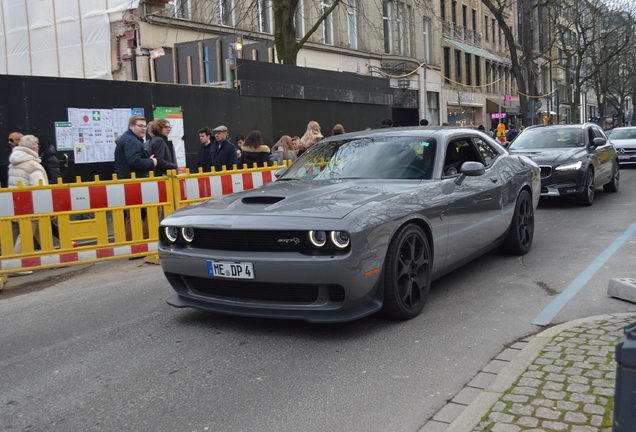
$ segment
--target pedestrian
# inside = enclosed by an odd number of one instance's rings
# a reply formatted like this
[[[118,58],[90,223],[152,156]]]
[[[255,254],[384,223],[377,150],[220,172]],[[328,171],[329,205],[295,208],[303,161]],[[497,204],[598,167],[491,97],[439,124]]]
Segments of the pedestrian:
[[[38,135],[37,137],[39,141],[39,157],[41,160],[41,164],[45,170],[47,175],[48,184],[57,184],[59,179],[62,177],[59,159],[55,156],[56,150],[54,145],[50,140],[47,135]]]
[[[146,132],[146,121],[144,117],[136,115],[129,118],[128,129],[122,135],[117,143],[114,154],[114,159],[115,171],[118,179],[130,179],[133,173],[138,178],[149,177],[149,172],[157,165],[157,161],[154,155],[149,155],[143,144],[143,138]]]
[[[313,145],[317,142],[324,138],[320,129],[320,125],[315,121],[310,121],[307,126],[306,132],[305,133],[298,143],[298,156],[300,156],[306,151]]]
[[[214,130],[214,134],[215,138],[212,142],[212,147],[210,155],[210,164],[216,171],[220,171],[224,168],[229,171],[235,169],[234,166],[238,165],[238,160],[236,148],[227,138],[228,136],[228,130],[226,126],[222,125],[216,127]]]
[[[421,119],[420,122],[420,126],[427,126],[429,125],[429,121],[426,119]]]
[[[211,159],[210,156],[212,147],[211,144],[211,140],[212,132],[210,128],[206,126],[198,130],[199,138],[202,145],[201,145],[198,156],[198,161],[197,166],[201,168],[202,172],[211,172],[211,167],[210,163]]]
[[[508,142],[512,142],[517,135],[518,134],[517,130],[513,127],[512,128],[511,126],[506,135],[506,141]]]
[[[277,163],[279,165],[283,165],[284,161],[294,162],[297,158],[292,146],[292,138],[288,135],[283,135],[280,139],[272,148],[272,152],[270,156],[270,160]]]
[[[344,127],[340,124],[337,124],[333,127],[332,132],[332,136],[333,136],[346,133]]]
[[[391,128],[393,125],[392,119],[388,118],[381,120],[381,128]]]
[[[12,188],[18,187],[19,182],[24,187],[30,186],[47,185],[48,183],[46,171],[42,165],[38,154],[39,142],[38,138],[33,135],[26,135],[21,137],[17,145],[13,149],[10,157],[9,174],[9,187]],[[33,236],[38,245],[40,244],[39,225],[37,218],[32,218],[31,222]],[[22,245],[21,236],[18,234],[14,244],[14,253],[18,254],[22,254]]]
[[[291,138],[292,142],[292,147],[294,151],[294,153],[298,156],[299,149],[298,148],[298,143],[300,139],[298,136],[295,136]]]
[[[255,164],[259,167],[268,166],[270,161],[270,148],[263,143],[261,131],[254,130],[247,136],[243,145],[242,158],[242,163],[251,169]]]
[[[177,166],[173,143],[167,138],[171,130],[171,124],[165,119],[158,119],[151,122],[151,129],[152,137],[149,143],[149,148],[148,152],[154,155],[157,161],[157,163],[154,169],[154,174],[156,177],[166,175],[167,171],[177,169]]]
[[[477,129],[480,131],[485,133],[485,127],[483,125],[479,125]]]
[[[121,135],[116,145],[115,152],[115,172],[118,179],[127,179],[131,178],[134,172],[136,178],[144,178],[149,177],[149,173],[157,164],[157,160],[153,155],[149,155],[144,145],[143,140],[147,129],[146,120],[143,116],[136,115],[129,118],[128,124],[129,128]],[[132,240],[132,232],[130,216],[130,210],[124,210],[126,241]],[[148,227],[147,214],[145,208],[141,208],[141,212],[143,232],[143,237],[148,239]]]
[[[8,179],[8,171],[10,162],[9,161],[13,148],[17,146],[19,141],[23,134],[19,132],[13,132],[8,135],[8,145],[2,152],[0,156],[0,187],[5,188],[9,186]]]
[[[245,139],[244,135],[240,134],[235,137],[236,144],[235,145],[237,149],[237,159],[238,159],[237,164],[238,168],[243,166],[242,160],[241,162],[242,149]]]

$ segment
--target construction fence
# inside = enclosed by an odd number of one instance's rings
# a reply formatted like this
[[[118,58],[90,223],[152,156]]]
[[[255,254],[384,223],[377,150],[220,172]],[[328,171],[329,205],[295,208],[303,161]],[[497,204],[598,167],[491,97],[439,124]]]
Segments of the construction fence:
[[[90,263],[125,258],[157,256],[158,228],[162,218],[187,205],[213,197],[256,188],[275,179],[274,172],[282,167],[276,165],[262,168],[249,168],[207,173],[189,173],[177,175],[176,171],[169,172],[167,176],[104,181],[81,182],[79,177],[76,183],[62,183],[50,185],[0,189],[0,276],[16,272]]]

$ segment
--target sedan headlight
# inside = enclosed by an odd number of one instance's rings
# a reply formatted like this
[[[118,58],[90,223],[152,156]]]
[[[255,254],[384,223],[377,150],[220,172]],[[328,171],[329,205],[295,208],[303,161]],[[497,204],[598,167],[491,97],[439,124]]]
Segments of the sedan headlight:
[[[165,237],[168,242],[173,243],[177,241],[179,233],[179,229],[176,227],[168,226],[164,228],[164,233]]]
[[[323,247],[326,243],[327,239],[327,234],[323,231],[315,231],[311,230],[313,231],[309,231],[308,235],[310,243],[313,247],[319,248]]]
[[[194,232],[193,228],[189,227],[185,227],[181,229],[181,235],[184,241],[188,243],[192,243],[194,236]]]
[[[576,161],[578,162],[570,163],[558,166],[554,169],[557,171],[565,171],[576,170],[581,169],[582,165],[582,161]]]
[[[331,231],[329,237],[332,244],[338,249],[345,249],[349,245],[350,241],[350,237],[348,233],[344,231]]]

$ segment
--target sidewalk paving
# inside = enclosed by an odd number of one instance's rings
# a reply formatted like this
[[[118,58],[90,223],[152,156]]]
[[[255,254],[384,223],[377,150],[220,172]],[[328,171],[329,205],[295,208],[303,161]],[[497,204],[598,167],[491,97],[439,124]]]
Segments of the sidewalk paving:
[[[485,367],[476,377],[430,420],[421,428],[419,432],[497,432],[546,431],[587,432],[607,431],[611,430],[616,368],[614,359],[615,345],[623,335],[623,328],[636,320],[636,313],[624,313],[599,316],[576,320],[550,328],[533,337],[529,337],[505,350]]]

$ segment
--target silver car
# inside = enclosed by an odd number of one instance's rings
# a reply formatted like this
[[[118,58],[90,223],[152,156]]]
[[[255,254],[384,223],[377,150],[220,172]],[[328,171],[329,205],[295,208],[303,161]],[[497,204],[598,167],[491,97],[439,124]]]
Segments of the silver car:
[[[333,322],[353,320],[383,309],[390,318],[407,319],[417,316],[423,309],[433,280],[497,247],[515,256],[529,252],[534,234],[534,214],[540,195],[540,168],[526,156],[511,155],[489,136],[475,130],[443,127],[421,128],[397,128],[338,135],[315,144],[274,182],[252,190],[216,198],[175,212],[161,222],[159,251],[162,269],[177,294],[167,300],[171,306],[195,308],[237,315],[299,319],[315,322]]]
[[[606,132],[606,134],[611,142],[614,146],[618,155],[618,161],[620,165],[629,164],[636,164],[636,127],[618,127]]]

